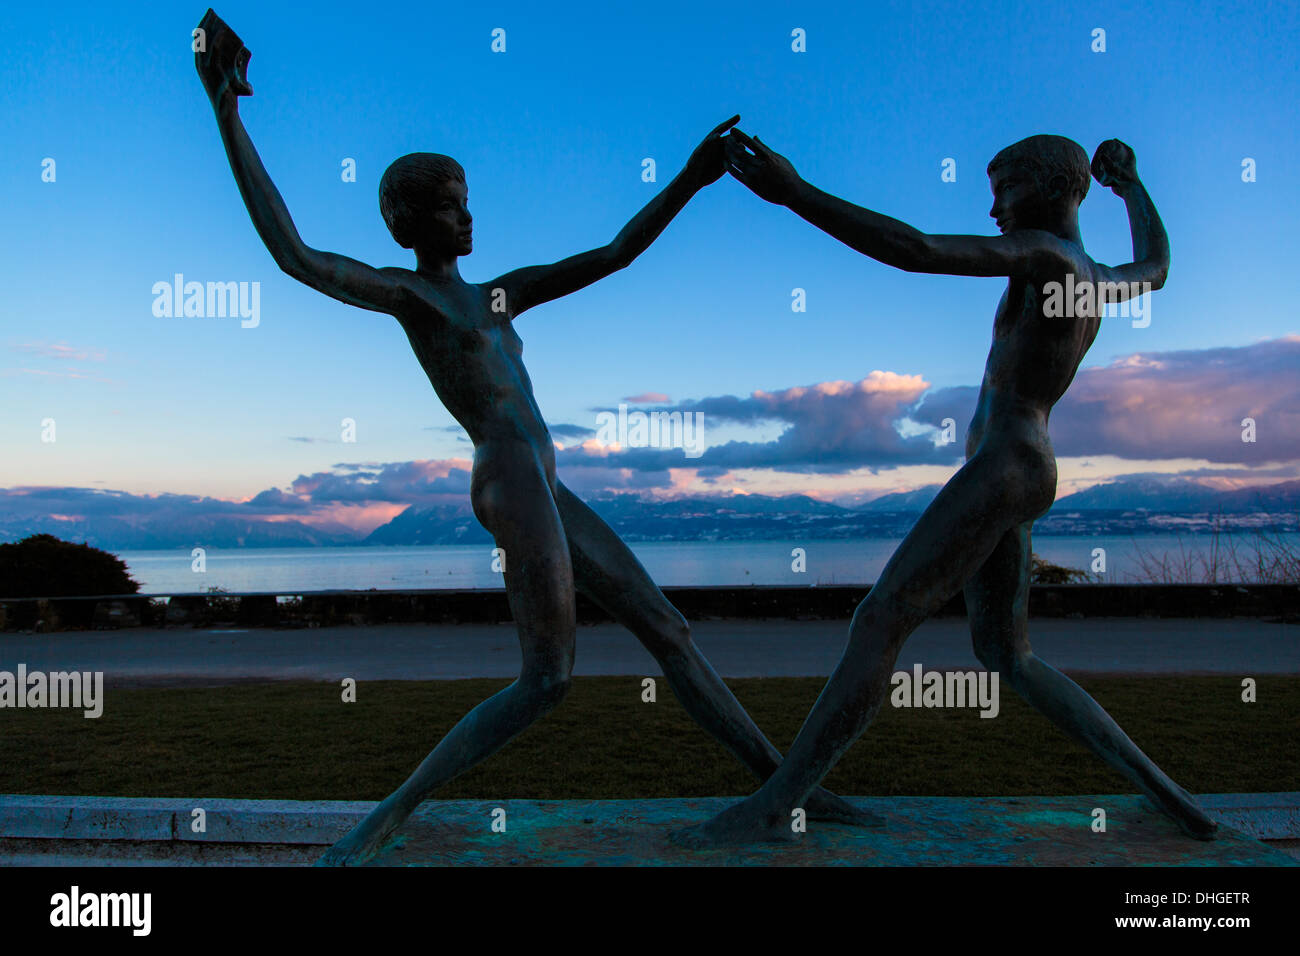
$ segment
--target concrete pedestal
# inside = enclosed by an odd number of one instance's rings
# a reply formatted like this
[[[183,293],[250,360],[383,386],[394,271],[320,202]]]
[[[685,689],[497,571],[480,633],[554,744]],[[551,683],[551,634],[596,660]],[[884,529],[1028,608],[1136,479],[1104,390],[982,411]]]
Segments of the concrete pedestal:
[[[732,798],[671,799],[622,801],[452,801],[427,803],[409,820],[371,866],[615,866],[636,865],[880,866],[1043,865],[1098,866],[1300,865],[1295,858],[1222,825],[1218,839],[1207,843],[1187,837],[1170,821],[1137,796],[1094,796],[993,798],[859,797],[852,802],[887,819],[886,828],[858,828],[810,821],[797,842],[700,851],[682,849],[668,839],[672,830],[704,820],[736,801]],[[1106,811],[1106,832],[1093,832],[1094,807]],[[504,809],[505,832],[494,831],[493,826],[496,808]]]

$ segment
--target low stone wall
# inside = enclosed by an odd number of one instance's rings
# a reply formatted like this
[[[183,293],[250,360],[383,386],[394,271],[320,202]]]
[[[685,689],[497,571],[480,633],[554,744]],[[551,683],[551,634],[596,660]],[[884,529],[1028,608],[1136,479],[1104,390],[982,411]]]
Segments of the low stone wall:
[[[24,599],[0,599],[0,630],[47,631],[99,628],[184,626],[307,627],[396,623],[493,623],[512,619],[504,590],[347,591],[292,594],[197,594]],[[1035,586],[1030,593],[1030,614],[1035,617],[1273,618],[1300,623],[1300,585],[1120,585],[1070,584]],[[833,586],[763,587],[668,587],[664,592],[689,620],[726,618],[813,619],[847,620],[870,589],[865,586]],[[607,613],[579,594],[578,617],[583,624],[609,620]],[[939,616],[966,616],[963,600],[957,595],[941,611]]]

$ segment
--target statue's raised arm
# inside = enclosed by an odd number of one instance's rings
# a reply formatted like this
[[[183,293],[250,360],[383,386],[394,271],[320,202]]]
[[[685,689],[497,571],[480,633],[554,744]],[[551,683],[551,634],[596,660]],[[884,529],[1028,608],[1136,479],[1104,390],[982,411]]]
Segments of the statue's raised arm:
[[[1137,174],[1135,153],[1128,145],[1115,138],[1102,143],[1095,152],[1090,168],[1095,179],[1125,201],[1129,217],[1133,249],[1133,262],[1107,269],[1110,281],[1130,290],[1159,289],[1163,287],[1170,264],[1170,250],[1167,234],[1154,204]]]
[[[231,28],[209,9],[200,23],[195,56],[196,68],[210,99],[234,176],[255,228],[278,266],[288,275],[332,297],[365,309],[393,313],[398,309],[405,289],[392,275],[348,257],[313,249],[302,241],[282,197],[267,172],[238,114],[238,97],[253,95],[245,74],[251,54]]]
[[[726,133],[740,120],[738,115],[718,124],[694,150],[682,171],[635,215],[608,244],[550,264],[524,267],[503,275],[493,284],[505,289],[513,317],[537,305],[568,295],[628,266],[651,245],[697,192],[721,178],[726,169]]]

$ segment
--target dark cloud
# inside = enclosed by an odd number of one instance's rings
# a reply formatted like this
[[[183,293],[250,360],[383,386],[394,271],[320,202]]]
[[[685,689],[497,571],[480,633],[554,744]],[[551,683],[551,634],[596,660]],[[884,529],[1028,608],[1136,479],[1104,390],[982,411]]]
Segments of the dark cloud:
[[[1105,454],[1132,459],[1202,458],[1215,463],[1264,463],[1300,460],[1300,335],[1240,347],[1134,354],[1105,367],[1082,370],[1052,417],[1051,430],[1058,454],[1075,456]],[[1243,418],[1256,420],[1256,442],[1242,442]]]
[[[668,470],[640,470],[629,468],[611,468],[600,465],[595,467],[581,463],[570,466],[564,466],[559,469],[559,477],[563,484],[581,497],[588,497],[607,491],[646,491],[671,489],[673,482]]]
[[[701,414],[706,441],[711,426],[730,423],[752,425],[777,421],[787,426],[775,440],[766,442],[732,441],[709,447],[700,458],[686,458],[682,448],[631,448],[603,459],[612,467],[656,470],[672,467],[705,467],[717,469],[774,468],[785,471],[833,473],[862,468],[882,468],[910,464],[952,464],[960,459],[960,444],[936,446],[932,432],[904,437],[897,426],[928,388],[921,376],[875,371],[859,382],[828,382],[771,392],[755,392],[750,397],[718,396],[645,411],[668,411]],[[567,455],[566,462],[573,463],[585,457],[600,457],[602,450],[586,446]]]
[[[292,485],[294,493],[317,505],[348,503],[354,504],[387,502],[425,506],[446,503],[449,496],[454,496],[463,501],[470,489],[470,471],[468,462],[429,461],[409,461],[352,469],[349,473],[323,472],[297,476]]]
[[[1105,366],[1081,370],[1051,417],[1051,432],[1057,456],[1107,455],[1140,460],[1199,458],[1222,464],[1264,464],[1300,460],[1300,335],[1240,347],[1132,354]],[[604,461],[608,467],[656,470],[671,467],[772,468],[784,471],[827,473],[926,464],[951,464],[961,460],[966,428],[976,407],[977,386],[928,389],[919,377],[877,372],[857,383],[833,382],[744,397],[719,396],[657,410],[703,413],[706,439],[711,424],[780,422],[788,427],[772,442],[730,442],[708,448],[701,458],[687,459],[680,448],[629,448],[614,456],[590,446],[566,452],[566,461]],[[903,438],[897,426],[905,419],[938,429],[947,418],[957,423],[957,443],[935,447],[932,431]],[[1256,442],[1242,442],[1243,418],[1255,419]]]
[[[548,424],[548,430],[554,437],[574,439],[586,439],[595,434],[595,429],[574,424],[561,423],[559,424]]]

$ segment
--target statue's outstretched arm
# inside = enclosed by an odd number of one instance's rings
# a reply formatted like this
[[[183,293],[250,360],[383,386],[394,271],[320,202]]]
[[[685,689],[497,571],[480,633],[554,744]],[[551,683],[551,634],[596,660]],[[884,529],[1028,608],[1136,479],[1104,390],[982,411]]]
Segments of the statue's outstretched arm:
[[[196,66],[215,112],[229,162],[253,224],[278,266],[287,274],[332,297],[363,308],[391,313],[398,309],[404,287],[382,271],[348,257],[313,249],[302,241],[280,193],[271,180],[238,114],[238,97],[253,94],[244,74],[250,55],[237,36],[210,8],[198,27],[203,31],[203,49],[195,53]]]
[[[609,244],[550,264],[525,267],[503,275],[493,283],[505,290],[510,315],[516,316],[536,305],[565,296],[626,267],[650,246],[677,214],[701,188],[714,182],[725,173],[725,133],[740,119],[736,116],[714,128],[695,150],[682,171],[637,213]]]
[[[730,172],[760,197],[789,208],[809,222],[858,251],[888,265],[911,272],[977,276],[1037,275],[1068,267],[1071,258],[1062,241],[1042,230],[1020,230],[1002,237],[927,234],[903,222],[853,204],[816,188],[801,178],[787,159],[736,128],[728,135],[727,154]]]

